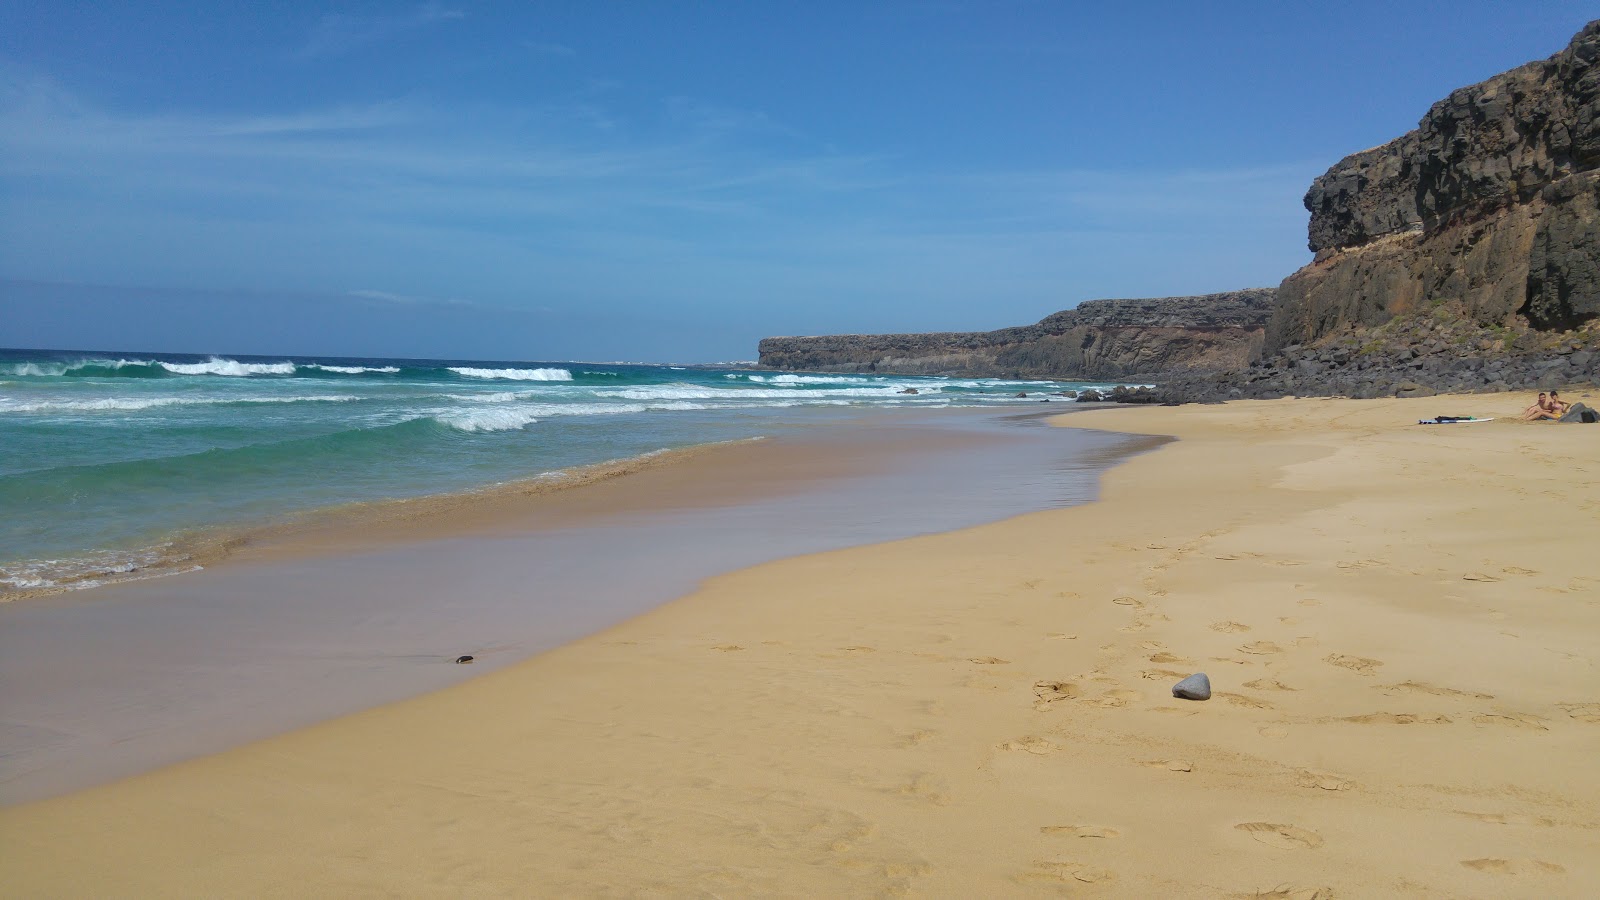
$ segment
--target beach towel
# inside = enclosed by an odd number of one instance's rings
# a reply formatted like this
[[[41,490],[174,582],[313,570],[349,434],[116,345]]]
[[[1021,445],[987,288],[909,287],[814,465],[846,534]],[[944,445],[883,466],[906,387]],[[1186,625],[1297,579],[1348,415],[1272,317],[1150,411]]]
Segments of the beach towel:
[[[1437,416],[1431,419],[1419,420],[1418,425],[1449,424],[1454,424],[1492,421],[1492,418],[1483,418],[1468,416]]]

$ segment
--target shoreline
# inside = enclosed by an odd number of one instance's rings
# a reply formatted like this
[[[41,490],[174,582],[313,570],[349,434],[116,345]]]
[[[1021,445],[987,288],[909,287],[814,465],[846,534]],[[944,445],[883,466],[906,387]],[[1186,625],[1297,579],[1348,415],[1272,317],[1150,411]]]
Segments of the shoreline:
[[[780,560],[712,578],[691,595],[519,664],[444,690],[63,798],[0,810],[6,882],[28,895],[140,894],[289,895],[309,884],[339,894],[686,893],[1165,896],[1414,894],[1464,897],[1577,895],[1600,878],[1594,847],[1600,791],[1591,763],[1600,731],[1600,580],[1586,571],[1599,477],[1590,430],[1513,422],[1420,428],[1410,423],[1435,414],[1515,415],[1522,395],[1473,395],[1419,400],[1292,400],[1074,414],[1065,425],[1180,438],[1104,473],[1100,501],[943,533]],[[1170,699],[1171,682],[1207,670],[1218,693],[1205,704]]]
[[[273,534],[209,570],[0,605],[0,683],[9,701],[0,728],[0,804],[40,799],[435,690],[559,646],[691,591],[702,579],[772,559],[953,528],[1093,496],[1093,474],[1145,441],[1114,436],[1077,439],[1013,413],[943,411],[884,413],[798,427],[773,439],[712,445],[608,468],[571,490],[510,489],[367,508]],[[472,667],[449,665],[460,654],[475,657]]]
[[[175,577],[215,567],[236,559],[257,559],[288,554],[323,555],[329,553],[328,540],[348,549],[360,535],[382,532],[387,540],[402,540],[440,529],[440,520],[452,520],[462,530],[480,526],[461,519],[485,508],[505,515],[506,507],[686,460],[722,446],[756,442],[767,439],[758,436],[673,448],[664,448],[628,457],[544,472],[523,478],[456,491],[353,502],[313,508],[262,520],[226,524],[174,533],[165,540],[140,548],[81,551],[80,559],[101,555],[146,555],[166,551],[158,560],[128,572],[90,572],[48,586],[0,589],[0,604],[115,586],[143,580]],[[377,545],[379,539],[362,541]]]

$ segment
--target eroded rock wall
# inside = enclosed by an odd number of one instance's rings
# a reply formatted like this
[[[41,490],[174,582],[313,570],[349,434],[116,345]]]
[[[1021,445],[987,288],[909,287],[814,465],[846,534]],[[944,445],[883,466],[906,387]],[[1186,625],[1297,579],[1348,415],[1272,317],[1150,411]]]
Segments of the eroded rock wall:
[[[1600,29],[1600,19],[1584,27],[1564,51],[1455,92],[1429,109],[1417,129],[1385,145],[1348,156],[1313,183],[1304,200],[1310,213],[1309,244],[1317,258],[1280,285],[1277,307],[1267,328],[1265,352],[1270,355],[1289,345],[1312,343],[1351,327],[1372,327],[1438,302],[1456,303],[1481,325],[1509,325],[1520,317],[1539,330],[1574,329],[1600,314]]]

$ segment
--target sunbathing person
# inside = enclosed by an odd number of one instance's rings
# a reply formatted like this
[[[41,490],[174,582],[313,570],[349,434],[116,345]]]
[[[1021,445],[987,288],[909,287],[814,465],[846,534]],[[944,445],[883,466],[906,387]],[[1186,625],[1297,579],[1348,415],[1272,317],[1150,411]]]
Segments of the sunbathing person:
[[[1554,412],[1548,396],[1545,392],[1540,392],[1535,403],[1526,409],[1521,416],[1524,420],[1558,419],[1560,415]]]
[[[1551,411],[1558,418],[1563,415],[1570,409],[1570,405],[1560,399],[1559,392],[1552,389],[1549,393],[1549,402]]]

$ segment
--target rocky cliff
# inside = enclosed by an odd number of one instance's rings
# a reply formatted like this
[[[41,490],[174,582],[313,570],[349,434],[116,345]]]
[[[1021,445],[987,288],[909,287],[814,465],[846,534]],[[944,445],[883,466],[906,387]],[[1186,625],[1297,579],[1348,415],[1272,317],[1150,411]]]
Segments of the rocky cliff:
[[[1304,199],[1310,213],[1309,244],[1316,259],[1282,283],[1266,337],[1267,356],[1291,345],[1313,343],[1350,328],[1373,327],[1442,302],[1454,304],[1481,327],[1525,324],[1542,331],[1572,329],[1600,316],[1600,22],[1583,27],[1564,51],[1456,91],[1433,106],[1414,130],[1382,146],[1348,156],[1315,181]]]
[[[994,377],[1150,380],[1171,375],[1221,371],[1242,368],[1259,354],[1275,291],[1263,288],[1191,297],[1091,300],[1030,325],[987,332],[773,337],[759,342],[760,363],[763,367],[815,371],[933,374]]]

